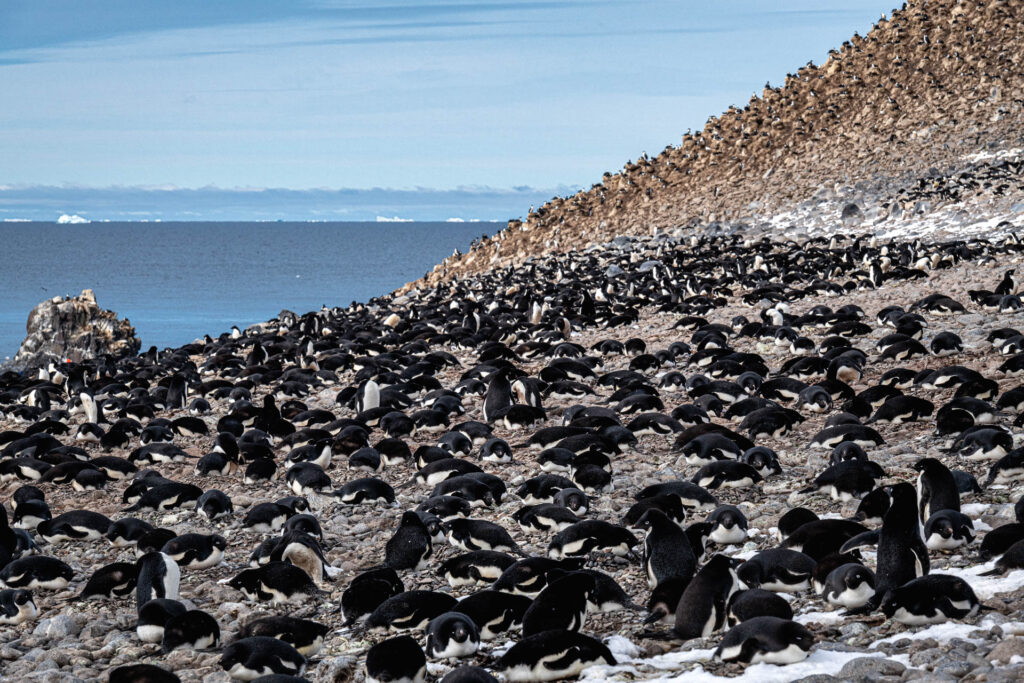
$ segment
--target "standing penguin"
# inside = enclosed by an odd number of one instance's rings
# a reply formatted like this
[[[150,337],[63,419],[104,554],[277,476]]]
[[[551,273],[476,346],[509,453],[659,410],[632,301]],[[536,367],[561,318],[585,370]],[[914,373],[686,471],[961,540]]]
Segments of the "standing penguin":
[[[587,604],[596,590],[596,582],[594,577],[584,572],[574,571],[562,575],[557,578],[549,577],[549,584],[534,600],[523,616],[523,636],[529,636],[552,629],[580,631],[584,623],[587,610]],[[562,574],[561,570],[553,570],[549,574]]]
[[[676,611],[673,632],[680,638],[686,640],[708,636],[725,625],[729,598],[743,585],[735,572],[743,561],[720,554],[715,554],[697,573],[687,586],[680,599]]]
[[[849,614],[870,613],[877,609],[888,591],[902,586],[912,580],[928,574],[929,570],[928,552],[921,535],[916,504],[916,492],[911,484],[903,482],[892,486],[892,504],[884,517],[878,540],[875,595],[861,608],[850,610]],[[841,552],[850,550],[844,545]],[[858,537],[854,537],[850,543],[855,542]]]
[[[399,526],[392,537],[385,545],[385,564],[395,570],[406,569],[413,569],[418,570],[424,568],[432,553],[432,546],[430,534],[421,518],[414,512],[407,511],[403,514]]]
[[[669,579],[676,578],[688,581],[692,579],[696,571],[697,562],[692,548],[684,530],[659,509],[651,508],[646,511],[637,522],[636,526],[647,530],[643,552],[643,562],[648,578],[649,587],[653,588]]]
[[[137,560],[138,574],[136,587],[137,609],[154,598],[177,600],[178,596],[180,573],[178,565],[171,557],[161,552],[149,552]]]
[[[512,405],[512,388],[505,369],[501,369],[494,373],[489,383],[484,399],[482,413],[484,422],[489,423],[493,422],[501,411]]]
[[[945,465],[935,458],[924,458],[914,463],[914,469],[919,472],[917,480],[917,493],[918,511],[922,525],[934,513],[941,510],[951,510],[960,511],[960,500],[959,491],[953,474]]]

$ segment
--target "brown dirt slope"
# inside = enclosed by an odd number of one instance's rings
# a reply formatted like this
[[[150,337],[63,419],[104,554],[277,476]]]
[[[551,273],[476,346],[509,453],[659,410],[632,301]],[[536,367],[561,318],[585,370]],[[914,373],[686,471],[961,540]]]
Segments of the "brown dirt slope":
[[[865,37],[856,35],[833,52],[821,67],[810,63],[787,77],[783,87],[769,87],[742,108],[732,107],[720,116],[710,118],[702,131],[684,136],[681,146],[668,146],[657,156],[627,163],[623,170],[570,197],[554,199],[530,214],[524,222],[514,221],[494,238],[477,243],[469,253],[452,256],[416,285],[432,285],[459,275],[520,263],[529,256],[578,248],[623,234],[647,234],[653,229],[771,214],[805,199],[827,183],[857,184],[890,193],[935,173],[949,172],[969,154],[1019,146],[1024,137],[1024,6],[1020,0],[913,0],[887,18],[883,16]]]

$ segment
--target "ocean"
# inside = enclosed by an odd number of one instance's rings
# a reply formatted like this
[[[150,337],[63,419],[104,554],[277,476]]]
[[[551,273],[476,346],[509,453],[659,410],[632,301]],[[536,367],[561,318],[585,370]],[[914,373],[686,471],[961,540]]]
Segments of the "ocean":
[[[479,222],[349,222],[317,223],[261,222],[101,223],[73,224],[0,222],[0,360],[14,356],[25,335],[26,318],[33,307],[45,299],[94,289],[98,305],[132,321],[143,347],[178,347],[208,333],[213,337],[235,325],[240,328],[275,317],[284,308],[300,314],[326,305],[339,306],[385,294],[421,276],[457,248],[465,252],[474,238],[501,230],[503,223]]]

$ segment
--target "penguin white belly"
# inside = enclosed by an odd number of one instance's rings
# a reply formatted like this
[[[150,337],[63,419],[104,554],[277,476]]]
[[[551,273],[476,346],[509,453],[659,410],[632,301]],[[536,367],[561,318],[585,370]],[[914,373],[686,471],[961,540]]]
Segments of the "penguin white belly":
[[[935,610],[934,614],[930,615],[917,614],[909,612],[905,607],[901,607],[895,610],[892,619],[903,624],[913,626],[945,623],[949,618],[939,610]]]
[[[875,592],[874,588],[866,582],[853,589],[848,588],[837,594],[829,596],[828,600],[831,604],[845,607],[848,609],[854,609],[862,606],[867,603],[870,598],[874,596]]]
[[[772,652],[756,653],[751,660],[751,664],[765,663],[781,665],[791,664],[797,662],[802,661],[807,658],[808,652],[802,649],[794,643],[781,650]]]

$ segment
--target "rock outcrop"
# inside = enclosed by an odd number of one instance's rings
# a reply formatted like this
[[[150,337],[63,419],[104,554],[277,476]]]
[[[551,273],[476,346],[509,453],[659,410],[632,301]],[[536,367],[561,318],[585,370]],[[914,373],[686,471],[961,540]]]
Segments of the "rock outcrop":
[[[128,319],[119,319],[115,312],[99,308],[92,289],[85,289],[80,295],[72,297],[56,297],[39,303],[29,315],[26,327],[27,335],[12,363],[16,368],[28,368],[41,366],[52,360],[79,362],[85,359],[108,355],[118,358],[138,354],[141,343]]]

